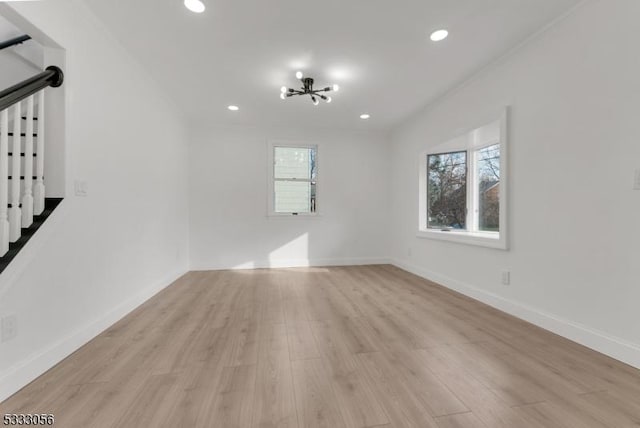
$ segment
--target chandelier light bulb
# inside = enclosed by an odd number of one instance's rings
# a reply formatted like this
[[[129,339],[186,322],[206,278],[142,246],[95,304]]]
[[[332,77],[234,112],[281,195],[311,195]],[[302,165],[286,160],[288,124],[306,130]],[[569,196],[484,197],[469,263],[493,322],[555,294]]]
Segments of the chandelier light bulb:
[[[327,98],[326,96],[326,101],[327,103],[331,103],[332,101],[332,99],[329,95]]]
[[[297,71],[296,74],[296,78],[298,79],[302,79],[303,77],[303,73],[301,71]]]
[[[186,8],[195,13],[200,13],[204,12],[205,8],[205,6],[203,2],[199,0],[184,0],[184,4]]]
[[[287,88],[286,86],[282,86],[281,89],[281,93],[283,93],[283,94],[287,92]]]
[[[334,92],[338,92],[340,88],[338,84],[334,84],[332,87],[332,89]]]
[[[280,95],[280,97],[283,101],[284,100],[286,99],[286,95],[283,91]]]
[[[319,105],[319,102],[317,98],[313,97],[312,98],[313,103],[315,106]]]

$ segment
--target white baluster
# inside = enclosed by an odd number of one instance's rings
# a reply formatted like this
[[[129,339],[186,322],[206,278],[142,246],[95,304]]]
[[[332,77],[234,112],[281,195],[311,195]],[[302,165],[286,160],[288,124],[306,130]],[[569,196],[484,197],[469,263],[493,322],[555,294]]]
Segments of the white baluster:
[[[21,149],[21,103],[19,102],[14,105],[14,116],[13,139],[12,151],[13,153],[12,159],[11,176],[12,176],[10,197],[11,207],[9,210],[10,242],[15,242],[20,238],[21,232],[21,211],[19,206],[20,202],[20,178],[21,172],[20,167],[21,161],[20,157]]]
[[[33,222],[33,203],[34,201],[32,192],[33,176],[33,121],[34,97],[30,96],[27,100],[26,127],[26,131],[24,157],[24,193],[22,199],[22,227],[25,228],[30,227]]]
[[[9,146],[8,131],[9,122],[8,119],[8,110],[4,109],[0,114],[0,256],[6,254],[9,248],[9,223],[7,218],[8,200],[8,177],[9,173],[8,164],[8,144]]]
[[[45,140],[44,117],[44,90],[41,90],[38,94],[38,107],[37,122],[38,126],[36,144],[36,166],[35,170],[36,181],[33,189],[34,209],[34,215],[40,215],[44,211],[45,203],[44,169],[44,144]]]

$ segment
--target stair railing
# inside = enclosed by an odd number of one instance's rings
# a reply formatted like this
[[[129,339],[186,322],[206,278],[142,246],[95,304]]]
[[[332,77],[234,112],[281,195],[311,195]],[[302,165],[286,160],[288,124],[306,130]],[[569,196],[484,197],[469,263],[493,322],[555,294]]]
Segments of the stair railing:
[[[22,35],[0,43],[0,50],[1,50],[17,45],[24,43],[26,41],[31,40],[31,37],[27,35]]]
[[[55,66],[51,66],[41,73],[0,92],[0,257],[5,255],[9,249],[9,243],[18,241],[22,234],[21,229],[29,227],[33,222],[33,217],[43,213],[45,205],[44,162],[45,139],[44,94],[46,87],[58,87],[63,83],[64,77],[62,70]]]

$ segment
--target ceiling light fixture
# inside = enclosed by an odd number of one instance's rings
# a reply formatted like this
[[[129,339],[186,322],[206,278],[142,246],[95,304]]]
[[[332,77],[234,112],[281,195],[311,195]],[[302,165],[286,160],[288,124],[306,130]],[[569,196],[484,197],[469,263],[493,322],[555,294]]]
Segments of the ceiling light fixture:
[[[370,118],[370,115],[368,114],[361,114],[360,117],[361,119],[366,120]]]
[[[280,98],[284,100],[295,95],[309,95],[314,105],[319,105],[319,98],[328,103],[332,102],[332,98],[322,93],[332,91],[337,92],[340,87],[336,84],[319,89],[313,89],[314,79],[309,77],[303,77],[302,71],[296,72],[296,76],[301,82],[303,86],[299,90],[290,88],[283,86],[280,89]]]
[[[432,41],[436,42],[441,41],[447,38],[449,34],[447,30],[443,29],[432,32],[430,37]]]
[[[205,8],[205,7],[204,3],[200,0],[184,0],[184,4],[186,8],[195,13],[200,13],[204,12]]]
[[[228,110],[233,111],[238,111],[239,109],[239,107],[234,105],[230,105],[226,108],[228,108]]]

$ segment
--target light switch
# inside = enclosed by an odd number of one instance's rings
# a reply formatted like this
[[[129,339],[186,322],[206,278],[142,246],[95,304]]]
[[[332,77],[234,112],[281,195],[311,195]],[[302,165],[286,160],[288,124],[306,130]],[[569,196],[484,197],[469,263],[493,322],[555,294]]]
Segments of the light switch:
[[[501,281],[503,285],[510,285],[510,271],[506,271],[506,270],[501,272]]]
[[[88,192],[87,187],[87,182],[83,180],[76,180],[74,184],[75,184],[75,195],[81,197],[86,197]]]

